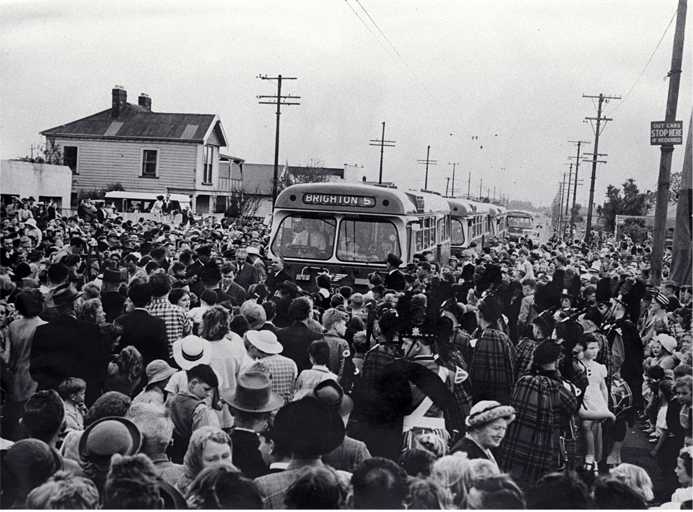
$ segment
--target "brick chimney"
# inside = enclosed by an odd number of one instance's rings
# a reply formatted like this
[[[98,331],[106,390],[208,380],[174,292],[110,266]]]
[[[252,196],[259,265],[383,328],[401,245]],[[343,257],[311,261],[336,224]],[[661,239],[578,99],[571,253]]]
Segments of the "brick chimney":
[[[124,112],[126,108],[127,104],[127,93],[125,89],[121,86],[116,85],[112,90],[112,109],[111,114],[112,118],[119,118]]]
[[[151,111],[151,99],[147,94],[143,93],[138,97],[138,105],[150,111]]]

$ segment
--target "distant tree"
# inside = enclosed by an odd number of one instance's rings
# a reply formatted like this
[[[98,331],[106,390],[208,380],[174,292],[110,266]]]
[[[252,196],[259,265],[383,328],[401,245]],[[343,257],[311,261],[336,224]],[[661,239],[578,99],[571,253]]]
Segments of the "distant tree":
[[[77,193],[77,199],[79,201],[84,199],[88,199],[99,200],[104,199],[105,194],[112,191],[123,191],[124,188],[120,182],[112,183],[101,189],[83,190]]]
[[[248,192],[240,188],[234,188],[228,198],[227,207],[224,213],[224,217],[239,219],[247,219],[255,217],[260,205],[261,198],[259,185],[253,193]]]
[[[582,207],[581,204],[577,203],[571,209],[571,215],[574,215],[574,221],[577,225],[577,223],[582,223],[584,220],[582,216],[580,213]]]
[[[539,209],[534,206],[531,202],[527,201],[521,201],[512,199],[509,200],[507,208],[510,210],[523,210],[535,212],[533,211],[539,211]]]
[[[626,219],[622,230],[623,234],[629,236],[634,243],[641,243],[646,241],[651,231],[646,225],[645,219]]]
[[[323,161],[319,160],[311,161],[309,165],[302,167],[291,167],[287,169],[287,172],[282,174],[278,180],[278,192],[287,187],[295,184],[308,183],[315,183],[328,182],[332,180],[333,174],[324,167]]]
[[[606,195],[606,200],[602,206],[597,206],[597,212],[602,218],[605,231],[613,232],[615,228],[616,215],[644,216],[653,203],[651,191],[643,193],[639,191],[634,179],[629,179],[622,184],[623,190],[608,184]]]
[[[63,152],[59,144],[52,140],[48,140],[46,144],[31,145],[31,155],[19,158],[17,159],[20,161],[35,163],[41,163],[57,165],[63,165],[64,163]]]
[[[678,201],[679,193],[682,177],[682,172],[676,172],[671,174],[670,179],[670,185],[669,202],[675,203]]]

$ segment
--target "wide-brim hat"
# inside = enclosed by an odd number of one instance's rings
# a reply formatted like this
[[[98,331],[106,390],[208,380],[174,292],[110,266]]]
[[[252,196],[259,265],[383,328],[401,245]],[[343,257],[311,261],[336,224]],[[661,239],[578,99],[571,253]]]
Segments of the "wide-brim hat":
[[[142,435],[137,426],[131,420],[121,417],[105,417],[91,424],[82,435],[79,442],[79,450],[80,458],[84,461],[91,461],[100,469],[105,469],[109,467],[112,455],[117,454],[128,456],[138,453],[142,443]]]
[[[194,335],[189,335],[174,342],[172,349],[175,362],[185,371],[199,364],[209,364],[211,357],[211,345],[209,341]]]
[[[338,410],[341,417],[345,417],[353,411],[354,405],[354,401],[349,396],[345,395],[341,386],[334,379],[326,379],[318,384],[313,390],[313,396],[323,403]]]
[[[147,385],[149,385],[166,380],[176,373],[176,369],[171,367],[166,361],[159,359],[150,362],[146,367],[145,371],[147,378]]]
[[[30,218],[25,221],[24,222],[29,225],[35,228],[36,228],[37,224],[35,219],[34,218]]]
[[[82,296],[83,292],[78,292],[73,283],[67,283],[59,286],[51,292],[51,294],[47,301],[47,306],[50,308],[55,308],[73,302],[78,298]]]
[[[656,339],[667,352],[672,353],[676,351],[677,346],[677,342],[675,338],[665,333],[661,333],[657,335]]]
[[[253,246],[249,246],[247,249],[248,256],[249,255],[256,255],[260,256],[260,252],[259,252],[258,248],[257,248]]]
[[[277,339],[276,335],[272,332],[268,330],[256,331],[258,330],[250,330],[245,333],[246,339],[254,346],[261,351],[267,354],[280,354],[283,350],[283,346]]]
[[[401,266],[403,262],[401,258],[393,253],[389,253],[387,256],[387,263],[391,264],[392,266],[397,267]]]
[[[242,411],[256,413],[272,412],[278,409],[284,405],[284,400],[279,394],[272,392],[272,384],[269,376],[261,372],[249,371],[240,374],[237,380],[236,389],[232,396],[222,396],[225,403],[234,408]]]
[[[338,410],[329,406],[310,396],[307,396],[296,401],[287,403],[277,412],[274,423],[274,430],[278,444],[289,453],[295,454],[300,457],[315,457],[329,453],[341,445],[345,436],[345,427]]]
[[[515,409],[507,405],[501,405],[498,401],[484,400],[478,402],[471,408],[470,412],[465,421],[467,428],[479,428],[500,418],[506,418],[511,423],[515,418]]]

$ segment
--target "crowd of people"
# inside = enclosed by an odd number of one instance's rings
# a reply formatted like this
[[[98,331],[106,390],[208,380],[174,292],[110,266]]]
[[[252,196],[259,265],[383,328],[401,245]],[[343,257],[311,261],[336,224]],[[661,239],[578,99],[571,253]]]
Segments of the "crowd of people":
[[[368,289],[356,290],[320,273],[312,283],[294,280],[294,270],[279,255],[267,259],[268,228],[260,222],[185,221],[185,225],[98,215],[61,216],[32,200],[17,201],[3,209],[0,257],[0,333],[2,397],[0,501],[6,508],[324,508],[385,509],[522,508],[692,508],[691,285],[666,280],[655,288],[649,280],[649,245],[608,238],[592,245],[576,241],[491,240],[486,248],[471,247],[442,264],[426,251],[407,264],[390,252],[385,270],[368,275]],[[641,427],[662,474],[658,479],[621,453],[627,434]]]

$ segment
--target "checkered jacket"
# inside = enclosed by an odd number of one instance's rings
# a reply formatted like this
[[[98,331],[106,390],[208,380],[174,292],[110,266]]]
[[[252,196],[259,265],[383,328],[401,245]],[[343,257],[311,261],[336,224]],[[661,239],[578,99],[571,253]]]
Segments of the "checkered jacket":
[[[291,401],[294,395],[294,388],[298,373],[296,363],[292,360],[278,354],[273,354],[259,360],[258,363],[266,367],[269,371],[272,384],[272,391],[280,395],[284,400],[285,404]]]
[[[168,343],[169,355],[172,359],[173,353],[172,347],[174,342],[181,338],[191,334],[192,328],[187,318],[183,309],[169,302],[167,298],[154,298],[145,309],[153,316],[161,318],[165,321]]]

